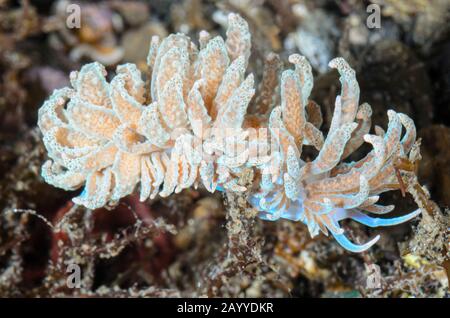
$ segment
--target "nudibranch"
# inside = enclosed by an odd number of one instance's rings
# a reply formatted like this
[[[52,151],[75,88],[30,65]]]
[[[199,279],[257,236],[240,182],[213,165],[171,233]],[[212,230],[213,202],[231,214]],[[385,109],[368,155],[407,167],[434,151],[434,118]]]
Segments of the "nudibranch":
[[[329,63],[341,73],[342,93],[337,97],[330,130],[325,138],[319,129],[322,119],[319,106],[308,99],[313,86],[312,69],[303,56],[293,55],[288,59],[296,68],[282,72],[280,84],[281,105],[273,108],[268,119],[257,124],[269,130],[268,139],[249,138],[252,133],[245,123],[247,109],[255,94],[253,75],[246,72],[251,50],[251,38],[247,23],[238,14],[229,14],[226,40],[219,36],[213,38],[205,31],[200,32],[198,46],[183,34],[173,34],[161,41],[156,37],[152,38],[148,60],[150,88],[148,88],[136,66],[132,64],[119,65],[111,81],[107,81],[105,68],[96,62],[83,66],[80,71],[71,73],[71,87],[56,90],[39,110],[38,123],[49,158],[42,168],[42,176],[47,183],[66,190],[84,189],[73,201],[92,210],[111,204],[139,189],[141,202],[159,195],[163,197],[200,184],[210,191],[248,191],[237,182],[242,169],[254,169],[261,181],[255,189],[248,189],[250,203],[261,212],[261,218],[272,221],[281,218],[304,222],[313,236],[322,231],[326,236],[330,232],[343,247],[354,252],[365,251],[378,240],[378,236],[363,245],[353,244],[345,235],[338,221],[348,218],[371,227],[396,225],[419,215],[420,210],[395,218],[372,218],[365,213],[382,214],[390,212],[394,207],[377,205],[380,193],[399,188],[394,165],[395,159],[408,155],[416,139],[414,123],[406,116],[390,109],[388,131],[378,130],[376,135],[369,135],[371,110],[368,104],[359,105],[359,88],[354,72],[342,58],[337,58]],[[374,148],[366,157],[356,162],[348,163],[342,161],[366,141]],[[309,163],[301,159],[302,145],[311,145],[319,150],[318,156]],[[260,149],[270,149],[262,156]]]

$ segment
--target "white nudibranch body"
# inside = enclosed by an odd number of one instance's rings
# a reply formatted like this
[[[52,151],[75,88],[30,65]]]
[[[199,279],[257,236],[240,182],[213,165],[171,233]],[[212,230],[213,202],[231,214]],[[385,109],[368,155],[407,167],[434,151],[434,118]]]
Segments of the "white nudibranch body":
[[[255,95],[253,74],[245,75],[252,44],[247,23],[238,15],[230,13],[226,40],[201,32],[199,49],[186,35],[174,34],[161,41],[156,36],[152,40],[147,62],[152,73],[149,93],[136,65],[131,64],[119,65],[111,82],[106,81],[106,69],[98,63],[92,63],[71,74],[72,88],[57,89],[40,109],[38,122],[50,159],[42,166],[42,175],[46,182],[66,190],[85,189],[72,201],[91,209],[99,208],[117,201],[139,189],[141,200],[169,195],[200,184],[210,191],[248,191],[238,183],[239,173],[245,168],[252,168],[260,178],[259,186],[250,195],[250,203],[261,212],[261,218],[272,221],[282,218],[305,223],[312,235],[331,233],[344,248],[356,252],[364,251],[378,240],[378,236],[363,245],[354,244],[345,235],[338,222],[344,219],[351,219],[370,227],[389,226],[407,221],[419,214],[420,210],[395,218],[376,218],[366,215],[389,213],[394,207],[376,204],[381,193],[399,188],[394,165],[396,159],[407,156],[416,140],[415,125],[408,116],[390,110],[388,130],[371,136],[371,107],[367,104],[359,105],[359,89],[354,70],[341,58],[332,59],[329,66],[339,71],[342,90],[336,101],[331,126],[326,138],[319,129],[322,121],[320,107],[308,99],[314,84],[311,67],[304,57],[294,54],[288,59],[296,68],[282,72],[280,83],[281,104],[272,110],[268,119],[260,125],[269,129],[267,140],[248,141],[249,131],[245,126],[247,108]],[[344,159],[361,146],[365,141],[374,147],[366,157],[356,162],[344,163]],[[313,145],[320,153],[309,163],[301,159],[302,145]],[[276,145],[266,156],[261,157],[246,144],[269,150],[269,142]],[[232,140],[240,151],[234,151],[223,145]],[[402,138],[402,126],[406,130]]]

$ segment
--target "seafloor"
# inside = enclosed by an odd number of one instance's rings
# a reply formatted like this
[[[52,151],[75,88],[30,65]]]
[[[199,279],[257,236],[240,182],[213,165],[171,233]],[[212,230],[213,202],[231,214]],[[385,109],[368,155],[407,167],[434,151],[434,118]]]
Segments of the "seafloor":
[[[449,0],[367,0],[223,0],[80,1],[83,22],[80,31],[66,28],[65,1],[0,0],[0,297],[70,296],[161,297],[165,296],[304,297],[448,297],[449,252],[450,158],[450,73]],[[226,14],[231,11],[241,14],[248,22],[253,35],[250,71],[260,78],[264,57],[271,52],[277,52],[286,65],[288,55],[298,52],[310,59],[315,75],[313,99],[322,106],[325,132],[329,126],[335,97],[339,89],[338,74],[326,66],[334,56],[343,56],[356,71],[361,90],[361,102],[368,102],[374,111],[373,124],[386,128],[388,108],[410,115],[416,125],[421,142],[422,159],[418,168],[419,182],[430,195],[435,213],[396,227],[370,230],[350,222],[344,226],[355,241],[363,241],[381,231],[383,239],[369,251],[359,254],[347,252],[331,239],[321,235],[311,240],[305,225],[288,221],[266,222],[259,220],[241,197],[230,194],[211,194],[199,188],[142,203],[134,196],[129,196],[112,209],[87,210],[70,202],[77,192],[66,192],[46,184],[40,176],[40,168],[47,156],[36,125],[38,109],[54,89],[68,85],[70,71],[79,69],[84,63],[95,60],[103,62],[111,72],[119,62],[133,62],[144,69],[151,36],[182,32],[196,39],[200,29],[223,35]],[[396,191],[383,196],[384,202],[394,203],[398,214],[416,209],[413,198]],[[381,9],[381,29],[366,28],[369,4],[379,4]],[[67,283],[67,266],[72,263],[81,266],[81,286],[72,289]],[[375,287],[367,282],[374,279],[380,283]]]

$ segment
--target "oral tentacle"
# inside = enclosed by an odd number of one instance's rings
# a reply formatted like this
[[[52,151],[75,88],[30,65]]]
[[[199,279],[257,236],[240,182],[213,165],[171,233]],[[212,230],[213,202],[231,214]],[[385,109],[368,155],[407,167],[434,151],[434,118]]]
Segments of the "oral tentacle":
[[[365,251],[372,247],[380,239],[380,235],[375,236],[374,238],[367,242],[363,244],[359,245],[352,242],[343,234],[339,234],[331,232],[333,236],[340,245],[347,250],[356,253],[360,253]]]
[[[420,209],[416,210],[403,216],[391,218],[374,218],[367,215],[359,211],[355,210],[350,210],[345,212],[345,216],[342,217],[342,219],[346,218],[351,219],[358,222],[362,224],[373,228],[376,227],[384,227],[397,225],[408,221],[412,219],[421,213]]]

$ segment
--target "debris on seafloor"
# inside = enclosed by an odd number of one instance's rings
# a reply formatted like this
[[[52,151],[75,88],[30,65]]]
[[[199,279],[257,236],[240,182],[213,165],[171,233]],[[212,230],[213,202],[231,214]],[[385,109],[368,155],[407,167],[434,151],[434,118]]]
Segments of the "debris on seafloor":
[[[448,190],[450,187],[450,166],[448,163],[448,158],[450,158],[450,129],[443,125],[431,125],[420,130],[419,134],[422,139],[422,149],[421,153],[422,157],[421,164],[419,167],[419,179],[432,191],[434,200],[441,206],[446,207],[450,207],[450,193]]]
[[[47,21],[46,32],[52,32],[50,39],[50,44],[53,48],[64,51],[68,50],[68,53],[71,59],[77,61],[85,57],[92,59],[97,60],[106,65],[113,65],[119,62],[123,57],[123,48],[118,46],[118,40],[115,33],[122,27],[121,22],[116,22],[115,14],[106,2],[98,4],[77,3],[83,7],[79,10],[82,14],[80,18],[80,28],[73,28],[71,29],[66,27],[67,15],[66,7],[71,3],[65,0],[59,0],[54,5],[54,16]]]
[[[150,11],[147,5],[139,1],[130,1],[125,5],[120,1],[102,1],[98,3],[77,2],[73,3],[65,0],[59,0],[53,5],[54,15],[45,21],[44,30],[49,33],[49,45],[56,50],[66,52],[72,61],[90,60],[97,61],[107,66],[115,65],[121,61],[127,61],[135,63],[139,66],[145,63],[146,56],[138,53],[148,49],[152,35],[165,36],[167,32],[164,26],[157,20],[150,21]],[[80,28],[66,28],[67,18],[67,7],[70,3],[80,5]]]
[[[292,7],[294,13],[298,18],[300,22],[298,28],[287,36],[285,46],[289,51],[294,52],[298,51],[308,59],[313,67],[321,73],[328,71],[328,63],[335,54],[335,38],[340,37],[340,31],[336,24],[335,19],[331,19],[323,11],[311,9],[306,5],[300,3]]]
[[[385,16],[390,17],[396,21],[404,28],[410,30],[409,36],[414,43],[420,46],[423,52],[429,51],[431,47],[434,43],[442,40],[448,33],[448,23],[450,15],[450,3],[446,0],[437,0],[432,2],[425,0],[413,0],[409,1],[393,0],[370,0],[374,3],[382,6],[382,12]]]

